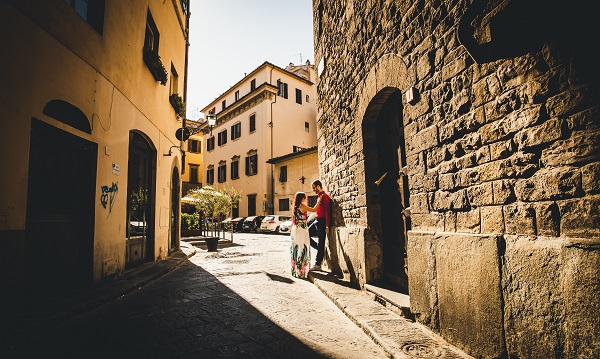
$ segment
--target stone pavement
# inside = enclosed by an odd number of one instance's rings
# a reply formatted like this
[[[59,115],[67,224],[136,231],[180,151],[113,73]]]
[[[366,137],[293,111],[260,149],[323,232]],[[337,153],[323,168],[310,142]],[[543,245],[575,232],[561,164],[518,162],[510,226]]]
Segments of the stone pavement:
[[[221,244],[218,252],[209,252],[201,245],[194,247],[185,242],[181,244],[182,251],[161,262],[150,264],[128,272],[120,279],[97,288],[33,308],[2,323],[2,338],[9,357],[24,358],[55,355],[93,357],[230,357],[377,358],[381,357],[406,358],[470,358],[423,327],[389,310],[373,300],[368,293],[361,291],[325,272],[313,272],[309,281],[289,276],[289,236],[237,234],[233,244]]]

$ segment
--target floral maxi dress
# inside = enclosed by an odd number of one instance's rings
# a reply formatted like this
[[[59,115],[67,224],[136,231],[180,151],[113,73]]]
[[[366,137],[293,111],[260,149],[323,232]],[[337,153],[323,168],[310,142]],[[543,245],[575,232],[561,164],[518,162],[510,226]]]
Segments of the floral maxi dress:
[[[298,278],[306,278],[310,268],[310,239],[308,229],[306,212],[305,214],[298,208],[293,215],[293,224],[291,230],[291,275]]]

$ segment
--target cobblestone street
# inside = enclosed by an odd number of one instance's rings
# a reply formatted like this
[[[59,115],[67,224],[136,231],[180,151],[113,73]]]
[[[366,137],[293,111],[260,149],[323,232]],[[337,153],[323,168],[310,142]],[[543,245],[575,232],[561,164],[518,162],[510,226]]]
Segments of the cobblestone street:
[[[236,234],[234,243],[213,253],[202,249],[176,269],[138,290],[82,316],[76,317],[50,330],[40,330],[14,340],[9,347],[9,357],[24,358],[43,356],[60,357],[114,357],[252,358],[383,358],[387,355],[314,285],[307,280],[293,278],[289,273],[288,236],[252,234]]]

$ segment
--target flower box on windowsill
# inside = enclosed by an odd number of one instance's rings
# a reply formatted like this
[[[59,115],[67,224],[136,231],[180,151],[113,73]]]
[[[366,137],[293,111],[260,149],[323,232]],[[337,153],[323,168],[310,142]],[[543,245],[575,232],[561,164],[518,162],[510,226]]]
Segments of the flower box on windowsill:
[[[182,98],[176,93],[172,93],[174,94],[170,95],[169,100],[177,115],[182,118],[185,116],[185,104]]]
[[[167,73],[165,68],[157,52],[144,47],[143,54],[143,58],[145,63],[149,69],[155,79],[163,85],[166,85],[167,79]]]

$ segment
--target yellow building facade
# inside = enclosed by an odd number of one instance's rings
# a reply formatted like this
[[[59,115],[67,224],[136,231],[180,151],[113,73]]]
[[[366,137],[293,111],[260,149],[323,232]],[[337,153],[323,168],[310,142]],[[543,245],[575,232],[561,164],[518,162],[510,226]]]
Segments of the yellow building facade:
[[[316,146],[271,159],[267,162],[275,165],[275,188],[274,192],[275,200],[275,214],[292,216],[292,203],[294,196],[297,192],[304,192],[308,198],[308,203],[311,207],[315,205],[318,197],[313,191],[311,185],[312,181],[319,179],[319,167],[317,146]]]
[[[212,134],[204,135],[203,152],[204,183],[218,188],[233,187],[241,192],[241,198],[236,215],[247,216],[272,214],[275,209],[273,205],[275,186],[275,166],[266,162],[270,159],[311,147],[317,146],[315,92],[313,81],[315,76],[315,67],[308,62],[297,66],[291,64],[284,69],[270,63],[265,62],[201,110],[204,114],[215,113],[217,118],[216,126],[212,130]]]
[[[182,102],[185,98],[189,1],[171,1],[51,0],[47,1],[19,0],[2,0],[0,4],[0,30],[3,35],[3,55],[0,61],[4,70],[4,85],[0,95],[0,106],[3,116],[0,126],[0,148],[5,154],[0,182],[0,243],[11,256],[2,262],[2,275],[7,287],[28,290],[71,290],[92,285],[108,277],[118,276],[125,270],[145,262],[158,260],[178,249],[181,154],[175,132],[181,126]],[[28,287],[25,283],[35,283],[39,288]]]

